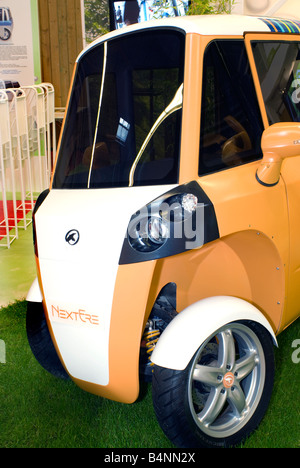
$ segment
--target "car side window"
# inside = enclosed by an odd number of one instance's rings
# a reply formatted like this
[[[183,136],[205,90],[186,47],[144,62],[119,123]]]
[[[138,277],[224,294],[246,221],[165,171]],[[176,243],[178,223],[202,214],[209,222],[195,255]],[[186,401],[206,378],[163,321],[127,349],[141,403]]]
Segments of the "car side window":
[[[217,40],[210,43],[204,55],[200,145],[199,175],[202,175],[247,163],[261,158],[262,154],[260,145],[263,129],[263,125],[247,55],[243,40]]]
[[[253,53],[263,96],[270,125],[280,122],[300,121],[300,94],[299,90],[300,82],[300,46],[299,42],[293,41],[251,41]]]

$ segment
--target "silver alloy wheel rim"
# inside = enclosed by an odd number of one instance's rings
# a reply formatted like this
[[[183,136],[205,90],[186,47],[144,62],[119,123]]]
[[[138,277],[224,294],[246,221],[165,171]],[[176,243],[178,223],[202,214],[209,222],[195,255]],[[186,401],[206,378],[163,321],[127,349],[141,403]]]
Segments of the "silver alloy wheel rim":
[[[236,322],[226,325],[213,334],[199,349],[193,361],[189,376],[188,400],[191,412],[196,423],[205,434],[215,438],[229,437],[239,431],[252,417],[260,400],[264,388],[266,367],[263,349],[257,336],[252,329],[241,323]]]

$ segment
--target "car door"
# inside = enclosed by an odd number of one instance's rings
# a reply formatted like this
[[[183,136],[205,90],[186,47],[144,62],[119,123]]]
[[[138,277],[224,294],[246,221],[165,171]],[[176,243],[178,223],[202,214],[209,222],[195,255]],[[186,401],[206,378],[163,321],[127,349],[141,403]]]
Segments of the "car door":
[[[280,122],[300,122],[300,36],[296,34],[247,34],[245,41],[260,103],[264,122],[266,127]],[[299,209],[300,205],[300,154],[299,157],[285,159],[282,168],[282,178],[286,186],[289,215],[289,240],[290,244],[289,261],[289,272],[287,305],[282,320],[282,329],[299,316],[300,261],[300,247],[299,243],[300,225]]]
[[[221,285],[217,292],[240,297],[259,306],[277,331],[280,327],[285,303],[287,279],[287,269],[283,266],[288,264],[288,214],[285,184],[282,179],[269,190],[257,181],[256,174],[262,159],[261,139],[266,126],[263,121],[244,43],[243,38],[219,39],[209,42],[204,52],[199,162],[199,183],[214,205],[222,244],[229,247],[225,257],[218,255],[215,267],[215,282]],[[233,258],[237,259],[240,266],[238,274],[233,265]]]

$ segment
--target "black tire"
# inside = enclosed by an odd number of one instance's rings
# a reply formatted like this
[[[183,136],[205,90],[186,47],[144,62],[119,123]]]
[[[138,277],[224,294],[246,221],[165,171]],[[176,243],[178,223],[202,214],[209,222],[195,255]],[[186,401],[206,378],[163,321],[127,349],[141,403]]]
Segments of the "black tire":
[[[154,366],[152,386],[154,408],[159,424],[166,435],[178,448],[203,448],[230,447],[239,444],[257,428],[267,409],[273,389],[274,373],[274,356],[272,339],[268,331],[256,322],[243,321],[230,323],[217,331],[202,344],[185,370],[180,371]]]
[[[61,363],[54,346],[49,332],[44,312],[42,303],[27,302],[26,328],[28,341],[33,354],[41,366],[50,373],[56,377],[64,379],[69,379],[68,375]]]
[[[2,36],[0,36],[0,39],[4,41],[5,41],[9,40],[11,36],[11,32],[8,28],[4,28],[4,35]]]

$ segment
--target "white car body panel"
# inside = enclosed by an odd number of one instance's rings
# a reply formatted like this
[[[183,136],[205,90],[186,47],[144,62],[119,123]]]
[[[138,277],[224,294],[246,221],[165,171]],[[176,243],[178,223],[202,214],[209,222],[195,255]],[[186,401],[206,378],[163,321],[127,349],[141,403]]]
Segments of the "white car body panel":
[[[191,305],[177,315],[168,326],[162,334],[151,356],[151,361],[158,366],[176,370],[184,370],[201,344],[214,334],[217,330],[225,325],[235,321],[244,320],[251,320],[259,323],[267,329],[271,335],[275,344],[277,343],[275,334],[269,322],[259,310],[249,303],[236,297],[220,296],[203,299]]]
[[[62,358],[69,374],[75,378],[100,385],[107,385],[109,381],[109,369],[108,354],[111,311],[119,260],[128,224],[132,215],[150,201],[166,191],[169,186],[152,186],[120,189],[60,190],[51,190],[36,214],[35,221],[38,244],[38,255],[44,297],[52,330]],[[70,245],[65,238],[67,233],[74,229],[78,230],[80,237],[76,245]],[[35,285],[28,297],[34,294],[39,299]]]
[[[39,285],[38,280],[38,278],[36,277],[33,282],[27,294],[26,299],[29,302],[42,302],[43,298]]]
[[[218,35],[227,36],[239,35],[243,36],[246,31],[266,32],[270,32],[269,28],[263,21],[256,17],[236,15],[229,15],[213,15],[187,16],[148,21],[131,25],[124,28],[112,31],[104,36],[96,39],[79,54],[77,61],[91,48],[100,43],[121,35],[144,29],[150,29],[154,27],[172,27],[181,29],[186,33],[197,33],[203,35],[212,35],[216,30]],[[224,21],[224,16],[226,17],[226,21]]]

